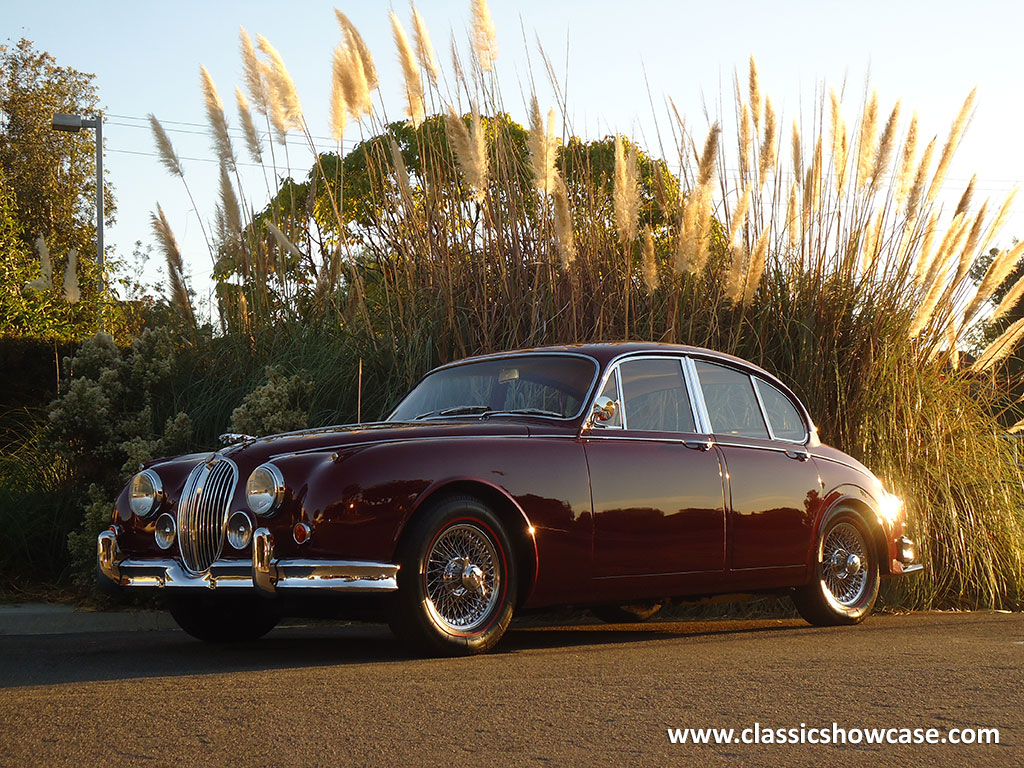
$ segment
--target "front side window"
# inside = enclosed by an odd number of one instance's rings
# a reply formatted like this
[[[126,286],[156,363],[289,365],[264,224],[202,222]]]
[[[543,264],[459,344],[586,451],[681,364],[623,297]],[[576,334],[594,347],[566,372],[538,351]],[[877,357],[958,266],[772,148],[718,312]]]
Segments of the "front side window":
[[[682,373],[681,360],[673,358],[651,359],[623,361],[620,366],[622,390],[622,404],[627,430],[694,433],[695,429],[693,414]]]
[[[722,435],[731,435],[769,440],[769,434],[749,375],[734,369],[697,359],[695,364],[713,432]]]
[[[774,386],[759,377],[755,377],[755,382],[767,415],[774,437],[783,440],[797,442],[803,442],[807,436],[807,430],[804,420],[791,400]]]

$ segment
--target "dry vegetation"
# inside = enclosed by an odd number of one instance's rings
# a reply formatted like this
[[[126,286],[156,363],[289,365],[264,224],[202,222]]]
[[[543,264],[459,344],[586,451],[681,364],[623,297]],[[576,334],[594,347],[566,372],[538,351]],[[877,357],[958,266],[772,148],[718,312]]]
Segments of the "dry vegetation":
[[[820,422],[823,438],[864,459],[904,496],[928,569],[889,598],[905,605],[1020,607],[1024,554],[1024,490],[1014,447],[992,415],[1004,392],[995,374],[1024,334],[1024,320],[982,351],[971,349],[971,333],[994,309],[990,298],[1024,253],[1024,244],[1000,251],[979,282],[970,277],[976,260],[997,245],[1012,199],[975,203],[971,181],[953,211],[936,204],[951,162],[972,115],[975,93],[968,95],[945,136],[922,137],[916,114],[906,121],[899,103],[886,108],[872,92],[853,113],[835,90],[820,86],[812,113],[793,120],[791,136],[761,86],[754,60],[736,80],[732,114],[697,133],[667,100],[668,146],[644,151],[626,136],[592,143],[565,134],[565,102],[547,56],[539,52],[557,103],[545,113],[535,90],[525,108],[530,128],[525,132],[508,117],[495,69],[497,36],[484,0],[473,0],[470,55],[452,41],[450,67],[443,71],[424,21],[413,7],[409,34],[396,14],[389,17],[404,79],[406,123],[390,123],[373,98],[379,84],[373,58],[360,34],[340,11],[329,112],[333,138],[370,137],[346,158],[319,154],[283,59],[264,37],[240,36],[245,82],[235,95],[246,156],[263,165],[277,201],[287,200],[290,181],[281,181],[284,137],[293,131],[307,137],[313,161],[305,201],[255,212],[248,201],[260,191],[240,189],[231,135],[218,91],[204,68],[201,79],[213,144],[222,166],[220,196],[209,246],[220,276],[218,298],[223,333],[256,349],[261,332],[295,321],[339,334],[348,358],[365,357],[378,372],[383,401],[434,363],[472,353],[539,344],[630,338],[705,345],[756,360],[794,386]],[[171,230],[160,211],[153,220],[171,269],[173,298],[192,327],[195,323]],[[168,171],[185,178],[172,146],[154,117],[157,144]],[[361,172],[357,193],[350,193],[346,175],[357,153]],[[994,311],[1001,315],[1024,294],[1022,281]]]

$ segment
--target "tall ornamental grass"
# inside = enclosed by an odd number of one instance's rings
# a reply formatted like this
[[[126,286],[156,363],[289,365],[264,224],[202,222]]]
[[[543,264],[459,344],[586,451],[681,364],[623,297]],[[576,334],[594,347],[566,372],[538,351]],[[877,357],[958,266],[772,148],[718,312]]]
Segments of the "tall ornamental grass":
[[[1024,294],[1024,282],[1011,288],[998,307],[989,299],[1018,263],[1024,244],[1004,249],[1000,234],[1013,199],[978,201],[971,180],[954,206],[939,204],[947,173],[973,112],[975,94],[970,92],[943,135],[927,136],[900,103],[883,105],[872,91],[852,112],[836,89],[818,86],[810,113],[782,116],[761,86],[754,60],[735,79],[730,108],[702,127],[683,118],[669,98],[657,143],[644,147],[625,134],[593,141],[572,135],[554,67],[541,49],[537,70],[547,72],[554,104],[543,104],[533,81],[523,104],[509,104],[494,69],[499,41],[484,0],[474,0],[469,46],[452,39],[445,67],[416,8],[408,21],[389,15],[403,77],[405,121],[392,121],[375,98],[379,83],[373,56],[360,34],[342,12],[333,60],[329,131],[339,143],[337,153],[319,153],[285,60],[266,38],[241,32],[244,86],[235,90],[238,129],[230,129],[222,99],[205,68],[200,77],[215,152],[221,163],[220,197],[207,231],[218,278],[218,317],[226,343],[254,349],[296,323],[338,335],[339,387],[351,387],[356,358],[363,358],[379,378],[375,396],[384,403],[433,364],[468,354],[542,344],[630,338],[696,344],[744,356],[776,373],[799,393],[818,421],[822,438],[862,459],[906,500],[910,526],[926,565],[924,573],[893,588],[887,599],[903,607],[1020,607],[1024,560],[1024,485],[1015,447],[994,416],[1006,390],[998,374],[1024,332],[1017,322],[984,350],[970,343],[979,323],[999,320]],[[153,224],[169,265],[171,293],[187,325],[196,324],[172,227],[158,207]],[[299,183],[284,174],[285,140],[290,133],[304,137],[311,150],[311,172]],[[267,190],[241,188],[236,165],[243,154],[266,170]],[[186,179],[170,141],[155,116],[152,122],[164,165]],[[292,349],[279,353],[299,363],[333,360],[332,355]],[[272,204],[257,211],[251,201],[269,189]],[[357,134],[362,140],[346,155],[340,142]],[[995,256],[984,270],[978,262],[995,247]]]

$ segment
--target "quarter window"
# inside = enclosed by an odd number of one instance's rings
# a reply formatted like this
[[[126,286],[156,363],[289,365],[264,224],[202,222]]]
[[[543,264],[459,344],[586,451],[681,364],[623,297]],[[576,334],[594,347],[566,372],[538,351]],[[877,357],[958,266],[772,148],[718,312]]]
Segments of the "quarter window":
[[[628,360],[620,364],[620,371],[626,427],[630,430],[661,432],[695,432],[694,418],[682,373],[681,361],[676,358]]]
[[[733,435],[768,440],[769,434],[749,375],[728,367],[697,360],[695,364],[713,432],[722,435]]]
[[[774,437],[778,439],[796,442],[803,442],[807,436],[807,430],[803,419],[792,401],[775,387],[762,379],[755,377],[755,382],[763,404]]]

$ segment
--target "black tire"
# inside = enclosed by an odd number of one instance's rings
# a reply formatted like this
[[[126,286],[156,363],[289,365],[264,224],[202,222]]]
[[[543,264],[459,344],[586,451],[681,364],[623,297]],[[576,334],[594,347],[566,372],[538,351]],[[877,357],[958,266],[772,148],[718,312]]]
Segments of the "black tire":
[[[813,625],[824,626],[857,624],[870,614],[876,602],[879,588],[879,561],[871,531],[861,515],[852,509],[842,508],[831,513],[821,526],[817,544],[814,578],[810,584],[794,589],[793,602],[803,618]]]
[[[596,606],[590,608],[591,613],[598,618],[608,623],[633,623],[646,621],[657,615],[664,605],[660,602],[640,602],[631,604]]]
[[[191,636],[208,643],[226,643],[251,641],[261,638],[276,626],[280,618],[269,601],[259,596],[251,595],[218,596],[203,594],[199,595],[170,595],[165,598],[165,605],[178,625]]]
[[[470,496],[452,496],[438,501],[420,512],[403,535],[399,548],[398,590],[391,606],[390,625],[396,636],[417,653],[449,656],[479,654],[492,649],[505,633],[512,618],[517,592],[515,559],[510,541],[498,517],[480,500]]]

